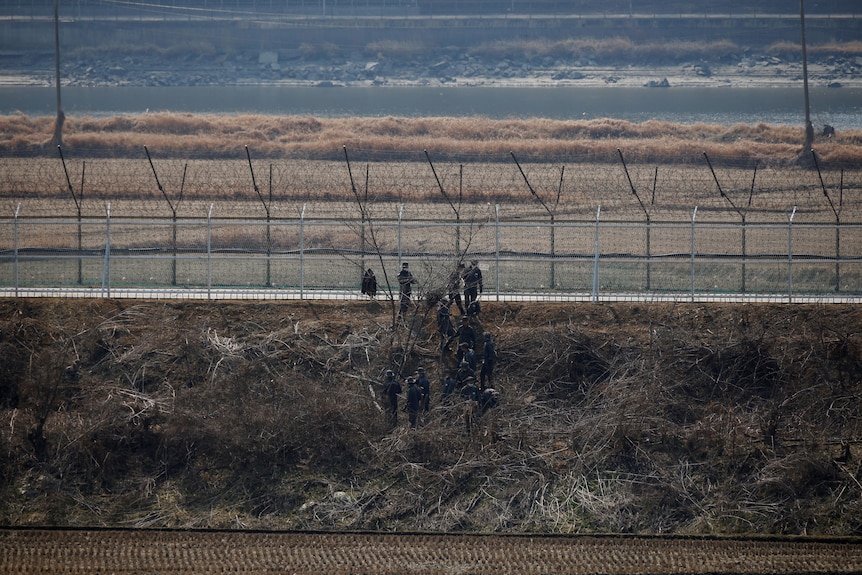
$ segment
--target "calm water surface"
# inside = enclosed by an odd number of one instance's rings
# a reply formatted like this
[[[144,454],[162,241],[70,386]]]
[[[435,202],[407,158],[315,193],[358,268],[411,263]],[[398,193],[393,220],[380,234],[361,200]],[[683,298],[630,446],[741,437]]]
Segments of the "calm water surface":
[[[606,117],[635,121],[654,119],[683,123],[755,124],[761,122],[783,125],[802,125],[804,121],[804,100],[801,88],[693,88],[537,87],[533,88],[437,87],[317,87],[232,86],[228,87],[69,87],[62,89],[63,107],[68,115],[106,115],[166,111],[198,113],[304,115],[323,117],[436,116],[486,116],[494,118],[516,118],[545,117],[555,119],[586,119]],[[818,128],[827,123],[839,129],[862,129],[862,89],[811,89],[812,123]],[[1,87],[0,92],[0,114],[7,115],[18,111],[31,115],[53,115],[55,111],[55,90],[49,87]]]

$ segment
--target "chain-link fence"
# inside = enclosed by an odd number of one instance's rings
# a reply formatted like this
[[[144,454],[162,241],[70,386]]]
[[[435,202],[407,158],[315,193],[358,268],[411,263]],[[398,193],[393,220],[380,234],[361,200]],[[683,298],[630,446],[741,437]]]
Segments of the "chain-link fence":
[[[446,295],[448,276],[459,261],[478,260],[483,273],[484,299],[544,297],[566,299],[574,295],[597,300],[643,293],[683,300],[732,294],[800,296],[825,295],[862,296],[862,224],[796,223],[794,209],[782,215],[783,222],[749,223],[698,220],[698,208],[692,208],[688,222],[604,220],[599,206],[592,220],[547,221],[530,218],[501,218],[508,210],[498,205],[489,206],[482,218],[440,221],[414,219],[410,205],[391,205],[377,217],[309,218],[305,208],[294,218],[273,220],[214,218],[215,205],[201,218],[114,218],[108,205],[104,217],[40,219],[15,217],[1,221],[0,284],[15,291],[33,287],[96,288],[103,296],[118,288],[228,289],[277,289],[312,297],[315,291],[335,291],[352,298],[358,295],[363,270],[374,269],[382,293],[398,292],[396,276],[402,262],[409,262],[418,281],[417,298]]]
[[[544,297],[605,299],[640,294],[677,299],[693,299],[731,294],[795,296],[857,296],[862,294],[862,171],[817,167],[775,166],[749,158],[709,158],[672,165],[629,164],[620,150],[616,162],[542,162],[537,158],[473,156],[470,162],[436,161],[426,152],[411,161],[387,159],[383,150],[353,150],[354,160],[260,160],[246,149],[243,160],[161,159],[148,149],[142,159],[14,157],[0,159],[5,214],[0,219],[0,282],[9,292],[38,287],[94,289],[101,293],[133,288],[185,290],[269,290],[305,298],[324,291],[357,298],[363,270],[374,269],[383,291],[397,291],[395,278],[400,262],[408,261],[419,281],[418,298],[445,293],[448,275],[459,261],[479,260],[484,276],[484,298]]]

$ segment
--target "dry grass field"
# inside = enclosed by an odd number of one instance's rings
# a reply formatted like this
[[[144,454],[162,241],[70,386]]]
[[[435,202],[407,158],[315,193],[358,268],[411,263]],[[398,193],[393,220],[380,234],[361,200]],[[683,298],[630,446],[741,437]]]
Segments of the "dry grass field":
[[[472,433],[467,433],[459,406],[440,400],[443,369],[454,367],[454,354],[440,354],[433,310],[421,305],[397,322],[389,302],[201,302],[23,298],[0,301],[0,474],[0,524],[8,526],[106,527],[498,533],[859,536],[860,532],[860,393],[862,311],[851,305],[487,303],[473,327],[492,334],[499,352],[494,382],[501,404],[481,417]],[[412,430],[403,412],[394,426],[388,421],[380,381],[387,368],[406,377],[424,365],[432,382],[431,409]],[[77,375],[67,375],[66,368],[76,362]]]
[[[245,217],[265,217],[264,202],[275,217],[294,217],[304,205],[323,217],[344,213],[336,202],[355,203],[356,194],[375,204],[413,203],[434,220],[451,212],[449,202],[464,206],[465,212],[495,203],[518,214],[545,217],[550,206],[561,219],[588,219],[600,204],[611,218],[641,220],[646,209],[653,219],[687,219],[693,206],[700,206],[703,217],[738,218],[738,211],[746,211],[750,221],[782,218],[795,206],[812,221],[835,221],[830,201],[846,221],[859,221],[862,153],[862,134],[850,130],[815,142],[818,170],[813,169],[811,153],[801,151],[802,128],[767,126],[677,125],[655,121],[637,124],[621,121],[494,120],[486,118],[324,118],[153,114],[104,118],[69,118],[65,124],[64,165],[56,149],[45,146],[54,120],[45,117],[7,116],[0,119],[0,162],[5,210],[10,216],[21,203],[21,216],[76,215],[75,194],[84,215],[103,215],[107,201],[116,216],[172,216],[171,203],[180,217],[203,217],[210,202],[218,203],[222,213]]]
[[[226,531],[205,532],[142,530],[129,531],[107,530],[6,530],[0,530],[0,568],[8,575],[35,575],[45,573],[112,573],[118,575],[174,574],[191,575],[286,573],[300,575],[449,575],[454,573],[540,575],[551,573],[559,575],[649,573],[653,574],[736,573],[754,574],[855,573],[862,569],[862,544],[858,539],[724,538],[617,537],[611,536],[554,537],[530,535],[360,534],[271,533]]]

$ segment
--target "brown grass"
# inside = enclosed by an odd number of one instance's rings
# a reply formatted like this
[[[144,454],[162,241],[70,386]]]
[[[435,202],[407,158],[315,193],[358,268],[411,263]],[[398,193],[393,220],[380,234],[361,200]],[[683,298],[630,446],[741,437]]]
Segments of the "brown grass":
[[[362,150],[365,157],[390,160],[417,159],[426,148],[439,158],[509,162],[511,150],[526,159],[562,161],[616,162],[618,147],[633,161],[662,164],[701,163],[703,153],[749,163],[791,165],[796,162],[805,133],[801,127],[760,125],[683,125],[653,120],[640,123],[609,119],[581,120],[458,118],[322,118],[243,115],[229,116],[163,113],[133,116],[67,118],[65,125],[65,147],[77,157],[141,157],[144,145],[166,157],[191,158],[231,158],[242,154],[242,145],[250,145],[258,158],[343,159],[343,145],[354,151]],[[53,118],[18,115],[0,117],[0,155],[57,155],[45,145],[53,131]],[[848,130],[815,144],[823,163],[833,168],[858,166],[862,160],[862,131]]]
[[[820,56],[838,56],[849,57],[862,55],[862,41],[851,41],[853,42],[817,44],[806,46],[808,54]],[[766,50],[768,54],[792,57],[796,59],[801,52],[801,45],[797,43],[784,41],[771,44]]]
[[[499,356],[496,381],[502,403],[480,420],[476,433],[468,436],[458,411],[440,403],[440,376],[454,358],[438,355],[434,318],[424,305],[393,327],[387,305],[329,302],[257,303],[10,299],[0,303],[0,353],[5,375],[0,381],[0,519],[4,525],[183,527],[489,532],[858,535],[860,504],[860,329],[862,313],[857,307],[833,305],[533,304],[486,302],[474,327],[494,335]],[[388,426],[380,408],[380,377],[387,368],[408,376],[421,364],[432,376],[432,409],[418,430]],[[81,379],[66,378],[64,368],[78,358]]]

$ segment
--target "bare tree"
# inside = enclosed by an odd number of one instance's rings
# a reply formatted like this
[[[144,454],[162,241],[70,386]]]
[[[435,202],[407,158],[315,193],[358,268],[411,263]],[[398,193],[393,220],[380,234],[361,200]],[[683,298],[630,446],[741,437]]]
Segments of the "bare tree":
[[[412,304],[407,313],[400,314],[401,293],[395,293],[393,286],[398,284],[397,277],[390,281],[385,259],[386,249],[371,210],[373,199],[369,197],[367,174],[365,184],[366,188],[362,194],[356,187],[346,146],[343,149],[350,179],[351,191],[359,209],[361,222],[356,228],[362,247],[360,256],[364,265],[366,249],[374,254],[382,271],[383,277],[383,285],[377,284],[386,294],[391,320],[393,352],[392,363],[402,369],[412,356],[415,346],[429,315],[436,311],[436,304],[447,294],[449,277],[451,272],[460,260],[460,256],[449,265],[441,265],[432,257],[420,258],[421,278],[417,283],[411,298]],[[483,226],[480,222],[471,221],[467,226],[467,237],[460,239],[465,243],[461,255],[468,253],[473,237]],[[459,228],[463,221],[458,217]]]

